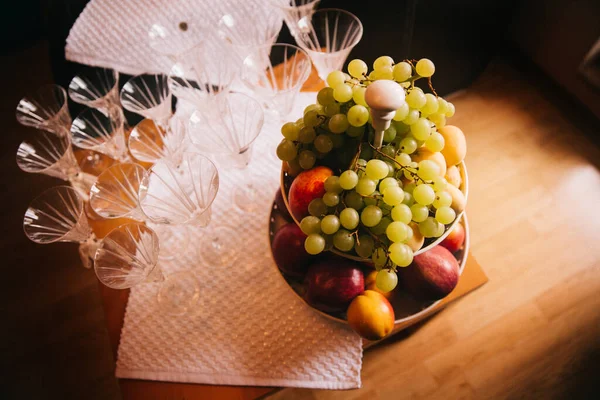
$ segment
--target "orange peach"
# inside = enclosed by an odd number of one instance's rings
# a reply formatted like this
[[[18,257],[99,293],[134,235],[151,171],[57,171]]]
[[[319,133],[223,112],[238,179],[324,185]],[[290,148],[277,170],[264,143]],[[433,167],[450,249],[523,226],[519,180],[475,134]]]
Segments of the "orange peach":
[[[407,245],[415,252],[421,248],[423,246],[424,242],[424,236],[421,234],[417,223],[411,221],[409,224],[413,232],[413,236],[407,241]]]
[[[446,175],[445,177],[448,182],[449,183],[458,188],[459,188],[462,182],[462,178],[460,174],[460,172],[457,166],[451,166],[447,168]]]
[[[440,170],[440,176],[445,176],[447,167],[446,161],[442,153],[438,152],[432,152],[425,148],[426,147],[421,147],[416,150],[411,156],[413,161],[418,162],[425,160],[430,160],[434,162],[439,166]]]
[[[378,340],[382,339],[390,334],[394,327],[395,315],[392,307],[390,303],[381,293],[371,290],[366,290],[352,301],[347,311],[347,317],[350,327],[362,337],[369,340]]]
[[[455,126],[447,125],[438,129],[438,132],[444,137],[445,143],[444,147],[441,151],[445,159],[448,166],[456,165],[465,158],[467,150],[467,145],[465,136],[461,129]]]

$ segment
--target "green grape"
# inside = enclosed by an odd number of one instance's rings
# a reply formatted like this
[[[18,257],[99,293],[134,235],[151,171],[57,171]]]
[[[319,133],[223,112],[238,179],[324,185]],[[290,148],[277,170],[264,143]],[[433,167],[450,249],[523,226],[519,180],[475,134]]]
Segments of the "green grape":
[[[320,217],[326,214],[328,210],[327,206],[321,198],[318,198],[314,199],[309,203],[308,210],[311,216]]]
[[[400,187],[398,180],[392,177],[388,177],[384,179],[379,183],[379,192],[384,193],[386,188],[392,187],[396,187],[396,188]]]
[[[291,141],[295,141],[298,139],[299,129],[297,125],[293,122],[287,122],[282,126],[281,131],[282,135],[287,139]]]
[[[370,257],[373,252],[375,244],[374,240],[371,236],[367,235],[360,235],[357,242],[355,244],[354,248],[356,253],[361,257],[366,258]]]
[[[433,114],[437,112],[439,107],[439,105],[438,100],[436,96],[430,93],[426,93],[428,94],[425,94],[426,99],[426,103],[422,108],[422,112],[426,114]]]
[[[399,150],[403,153],[408,154],[406,155],[411,154],[415,152],[417,148],[417,142],[414,138],[410,137],[406,137],[400,141],[399,146]]]
[[[325,244],[324,251],[328,251],[332,250],[334,246],[333,243],[333,235],[326,235],[324,234],[323,236],[325,240]]]
[[[432,217],[429,217],[423,221],[419,223],[419,230],[422,235],[427,238],[434,237],[437,232],[438,228],[438,221],[436,221],[436,219]]]
[[[439,191],[436,193],[436,197],[432,204],[437,209],[450,206],[452,202],[452,197],[448,192],[444,191]]]
[[[300,227],[302,231],[305,235],[309,235],[315,233],[320,233],[321,231],[320,226],[321,222],[320,219],[314,216],[309,216],[305,217],[301,220]]]
[[[401,107],[397,109],[395,114],[393,118],[394,121],[398,121],[398,122],[402,121],[406,118],[408,114],[410,109],[407,103],[403,103]]]
[[[409,193],[405,191],[404,196],[403,202],[402,203],[408,206],[412,206],[414,203],[414,199],[411,193]]]
[[[388,161],[385,161],[388,166],[388,172],[387,177],[393,177],[394,175],[395,170],[395,166],[392,162]]]
[[[335,100],[341,103],[349,102],[352,98],[353,92],[352,87],[346,84],[342,83],[335,86],[333,90],[334,90],[333,95]]]
[[[368,67],[366,63],[362,60],[358,59],[353,59],[348,65],[348,71],[351,76],[357,78],[363,78],[363,77],[368,71]]]
[[[378,199],[382,198],[381,197],[381,195],[379,191],[374,191],[369,197],[365,197],[363,201],[365,206],[374,205],[378,205]]]
[[[328,74],[327,79],[327,83],[330,87],[334,88],[338,85],[344,84],[346,78],[345,74],[341,71],[333,71]]]
[[[366,168],[367,162],[367,160],[363,158],[359,158],[356,162],[356,165],[359,167],[364,168],[362,169]]]
[[[332,116],[329,121],[328,126],[329,130],[333,133],[338,134],[344,133],[349,126],[348,120],[345,114],[338,113]]]
[[[448,183],[446,179],[444,177],[438,176],[432,179],[432,186],[435,192],[437,192],[444,191],[447,187]]]
[[[292,176],[297,176],[303,169],[300,167],[297,156],[295,158],[289,161],[287,161],[288,169],[288,173]]]
[[[402,166],[409,166],[412,160],[409,154],[408,154],[404,151],[401,151],[403,152],[399,154],[395,157],[395,161]],[[402,150],[402,147],[406,147],[406,145],[402,145],[402,141],[400,142],[401,146],[400,149]],[[416,149],[416,141],[414,144]]]
[[[398,82],[402,82],[406,81],[410,79],[412,75],[412,67],[408,63],[403,61],[393,66],[393,76],[394,80]]]
[[[305,245],[305,249],[309,254],[314,255],[321,253],[325,248],[326,243],[325,239],[322,235],[315,233],[308,235],[306,239],[304,245]]]
[[[342,210],[339,217],[341,225],[345,228],[351,230],[355,229],[358,225],[360,220],[359,216],[358,211],[352,208],[346,208]]]
[[[333,95],[334,91],[333,88],[329,87],[325,87],[318,92],[317,96],[317,100],[320,105],[327,106],[327,105],[335,103],[335,100]]]
[[[387,228],[392,221],[390,218],[386,217],[382,217],[382,218],[379,223],[375,226],[371,228],[371,232],[376,235],[383,235],[385,232]]]
[[[400,122],[392,120],[392,124],[396,129],[398,135],[403,135],[410,131],[410,126],[405,123],[403,122],[405,121]]]
[[[302,150],[298,156],[298,160],[301,167],[306,170],[312,168],[314,165],[316,161],[316,156],[314,152],[309,150]]]
[[[359,180],[358,176],[356,172],[352,170],[346,170],[340,175],[339,179],[339,183],[340,187],[344,190],[349,190],[354,189]]]
[[[305,114],[310,111],[316,111],[321,114],[323,111],[323,106],[320,104],[310,104],[304,109],[303,114]]]
[[[336,149],[340,148],[344,145],[345,141],[344,135],[338,134],[331,134],[327,136],[332,140],[333,144],[333,148]]]
[[[350,125],[346,131],[346,134],[350,137],[357,137],[361,136],[364,132],[365,131],[365,127],[363,126],[357,127]]]
[[[417,173],[419,177],[425,180],[430,180],[436,177],[440,174],[440,169],[439,165],[435,162],[430,160],[424,160],[419,162],[418,170]]]
[[[287,139],[283,139],[277,147],[276,152],[279,159],[283,161],[290,161],[296,158],[297,152],[296,145],[291,141]]]
[[[445,143],[444,137],[439,133],[440,132],[435,131],[431,133],[431,135],[426,140],[424,144],[425,147],[432,152],[438,152],[444,149]]]
[[[456,216],[455,212],[451,207],[447,206],[442,206],[436,210],[435,217],[436,220],[442,224],[446,225],[451,223],[455,220]]]
[[[327,117],[331,117],[339,113],[340,113],[340,104],[334,102],[334,103],[324,106],[324,113]]]
[[[413,252],[411,248],[407,245],[403,243],[394,243],[389,246],[390,257],[392,261],[397,265],[401,267],[407,267],[412,263],[413,259]]]
[[[323,233],[328,234],[333,234],[339,230],[340,224],[339,218],[335,215],[326,215],[321,221],[321,229]]]
[[[304,114],[303,121],[305,126],[311,128],[313,128],[318,125],[322,122],[322,116],[315,110],[311,110]]]
[[[362,86],[355,86],[353,89],[353,94],[352,98],[356,104],[361,105],[366,107],[367,105],[365,98],[365,96],[366,88]]]
[[[390,66],[386,66],[376,70],[377,78],[379,80],[393,80],[393,68]]]
[[[404,204],[399,204],[393,208],[391,212],[391,216],[394,222],[395,221],[402,222],[402,223],[407,224],[412,220],[412,213],[411,208]]]
[[[447,110],[445,114],[445,116],[449,118],[452,117],[455,113],[455,107],[451,102],[447,102]]]
[[[350,191],[345,194],[344,199],[346,206],[352,208],[356,210],[361,210],[364,206],[364,204],[363,197],[355,191]]]
[[[301,128],[299,132],[298,141],[305,144],[312,143],[314,140],[316,136],[316,131],[312,128],[308,127],[304,126],[306,127]]]
[[[393,242],[402,242],[406,241],[409,237],[409,226],[402,222],[394,221],[389,224],[386,229],[385,233],[389,240]]]
[[[383,201],[387,204],[391,206],[395,206],[401,204],[404,197],[404,191],[399,187],[387,187],[383,192]]]
[[[438,222],[437,226],[437,230],[434,236],[435,237],[439,237],[443,235],[445,231],[445,225],[439,222]]]
[[[397,134],[396,128],[392,125],[389,125],[391,126],[384,131],[383,141],[388,143],[393,141],[395,138]]]
[[[374,61],[373,66],[374,70],[378,70],[383,68],[386,67],[390,67],[394,64],[394,60],[391,57],[387,56],[380,56]]]
[[[380,270],[386,264],[387,260],[387,256],[386,252],[383,248],[379,247],[378,246],[373,252],[371,256],[373,262],[376,268],[376,269]]]
[[[340,185],[338,176],[330,176],[325,180],[324,184],[324,188],[326,192],[332,192],[337,194],[341,193],[343,189]]]
[[[347,252],[351,250],[354,246],[355,242],[354,236],[348,231],[344,229],[339,229],[333,237],[333,243],[336,248],[341,251]]]
[[[445,126],[446,124],[446,116],[438,113],[436,113],[428,116],[428,118],[437,128],[441,128]]]
[[[347,116],[348,122],[350,125],[358,127],[366,124],[368,120],[369,116],[369,112],[367,108],[361,105],[353,105],[348,111]]]
[[[441,97],[438,97],[438,107],[437,114],[445,115],[448,110],[448,104],[446,100]]]
[[[424,58],[422,58],[417,62],[416,67],[416,73],[423,77],[430,77],[434,74],[435,70],[435,66],[434,64],[431,60]]]
[[[394,271],[386,269],[382,269],[377,273],[376,280],[376,285],[379,290],[385,293],[392,291],[397,285],[398,279],[397,275]]]
[[[375,192],[377,186],[377,182],[367,177],[361,177],[363,178],[359,178],[359,180],[356,185],[355,189],[357,193],[363,196],[368,196]]]
[[[339,194],[332,192],[326,192],[323,196],[322,198],[325,204],[330,207],[334,207],[338,205],[340,200],[339,198]]]
[[[416,202],[426,206],[432,204],[435,198],[435,194],[434,190],[430,185],[426,184],[421,184],[416,187],[413,191],[413,196]]]
[[[362,210],[361,215],[361,221],[365,226],[369,227],[373,227],[377,225],[381,221],[382,217],[382,210],[378,207],[374,205],[369,205]]]
[[[388,157],[392,158],[392,160],[395,156],[396,150],[394,146],[392,145],[385,145],[380,149],[381,153],[382,153]],[[388,160],[384,161],[387,162],[387,161]]]
[[[330,152],[333,148],[333,141],[327,135],[323,134],[319,134],[314,140],[313,144],[316,150],[322,153],[326,153]]]
[[[421,89],[417,87],[415,87],[407,94],[406,98],[406,102],[411,109],[419,110],[425,105],[427,100],[425,95]]]
[[[410,109],[407,115],[402,122],[407,125],[412,125],[418,121],[420,117],[420,115],[419,111],[414,109]]]
[[[369,178],[377,181],[384,178],[388,175],[389,170],[387,165],[383,160],[372,159],[367,162],[366,170],[366,174]]]
[[[430,136],[431,132],[431,124],[427,119],[423,118],[419,118],[411,127],[411,132],[415,139],[420,140],[426,140]]]
[[[411,181],[404,185],[404,190],[409,193],[412,194],[416,186],[416,183]]]
[[[412,204],[414,205],[410,206],[410,210],[412,215],[412,220],[416,222],[420,222],[424,221],[428,218],[429,214],[429,210],[427,206],[419,204]]]

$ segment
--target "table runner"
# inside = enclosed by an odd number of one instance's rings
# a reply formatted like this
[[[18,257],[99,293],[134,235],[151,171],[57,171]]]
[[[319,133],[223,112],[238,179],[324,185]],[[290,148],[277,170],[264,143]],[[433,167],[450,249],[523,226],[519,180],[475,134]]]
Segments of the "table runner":
[[[359,388],[362,353],[361,339],[346,326],[320,316],[295,295],[276,270],[270,249],[268,223],[272,201],[279,184],[280,163],[274,154],[276,145],[280,139],[279,120],[267,114],[265,125],[254,146],[254,153],[249,168],[242,170],[220,169],[220,189],[213,206],[213,219],[208,228],[181,228],[179,234],[189,234],[190,244],[187,248],[175,249],[179,255],[176,260],[161,263],[166,274],[192,268],[200,284],[200,299],[194,313],[177,317],[161,314],[156,303],[157,283],[145,284],[131,290],[119,346],[116,377],[215,384],[269,386],[288,386],[335,389]],[[219,268],[206,264],[195,245],[210,237],[210,230],[225,226],[232,230],[232,241],[227,245],[241,257],[227,268]],[[255,200],[257,207],[252,213],[240,211],[231,201],[233,187],[249,182],[260,189]],[[316,93],[302,93],[298,97],[292,116],[301,115],[303,108],[314,100]]]

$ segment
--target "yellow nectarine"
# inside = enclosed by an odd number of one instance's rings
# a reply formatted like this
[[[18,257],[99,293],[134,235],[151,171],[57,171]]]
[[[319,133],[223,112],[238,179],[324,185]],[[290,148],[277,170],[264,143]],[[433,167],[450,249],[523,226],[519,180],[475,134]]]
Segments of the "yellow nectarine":
[[[369,340],[380,340],[390,334],[394,327],[395,317],[393,309],[390,303],[382,294],[372,290],[366,290],[352,301],[347,311],[347,316],[348,322],[352,329],[362,337]]]

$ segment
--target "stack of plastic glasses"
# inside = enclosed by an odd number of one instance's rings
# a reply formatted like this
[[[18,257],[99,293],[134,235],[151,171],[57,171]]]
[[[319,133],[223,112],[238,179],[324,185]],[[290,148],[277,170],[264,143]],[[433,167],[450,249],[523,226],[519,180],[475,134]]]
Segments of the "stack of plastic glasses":
[[[88,108],[79,114],[73,122],[71,126],[71,134],[73,144],[81,148],[98,152],[123,162],[129,160],[124,133],[122,112],[118,113],[111,113],[98,109]]]
[[[69,95],[72,100],[85,106],[102,110],[116,119],[119,119],[118,115],[122,115],[122,110],[119,101],[119,92],[118,87],[119,73],[111,69],[89,67],[81,70],[81,72],[72,79],[69,85]]]
[[[309,55],[303,50],[296,46],[287,44],[276,44],[272,46],[268,45],[256,49],[255,53],[249,56],[244,60],[241,75],[241,80],[268,109],[277,113],[282,120],[291,112],[296,97],[305,81],[309,78],[312,65]]]
[[[171,93],[166,75],[158,74],[145,74],[136,76],[127,81],[121,90],[120,94],[121,104],[125,109],[157,122],[161,126],[166,127],[169,120],[172,114],[171,103]]]
[[[36,92],[21,99],[17,106],[16,113],[17,121],[23,125],[52,132],[61,136],[68,136],[71,124],[71,118],[68,108],[67,95],[65,89],[58,85],[48,85],[40,87]]]
[[[75,189],[84,200],[88,201],[90,189],[96,178],[92,175],[82,172],[73,153],[69,136],[57,136],[56,134],[43,131],[37,131],[30,138],[22,142],[17,151],[17,163],[20,169],[26,172],[33,173],[39,173],[55,177],[70,182]]]
[[[329,73],[335,70],[341,70],[350,52],[362,37],[363,29],[361,22],[355,15],[340,9],[321,9],[302,18],[297,25],[296,41],[310,56],[316,68],[320,78],[325,81]]]
[[[287,26],[292,36],[296,37],[299,29],[298,24],[303,18],[311,16],[320,0],[271,0],[271,3],[281,11]]]
[[[141,223],[134,222],[120,226],[109,233],[102,241],[95,255],[94,269],[99,280],[108,287],[119,289],[131,288],[145,282],[160,282],[157,299],[160,310],[171,315],[181,315],[192,310],[199,297],[199,285],[192,272],[186,271],[168,275],[166,277],[160,265],[159,256],[160,248],[158,236],[152,229]]]
[[[128,142],[129,151],[136,160],[149,163],[154,163],[162,159],[166,159],[176,165],[180,163],[186,137],[186,129],[185,122],[178,118],[172,118],[165,127],[157,123],[151,119],[144,119],[134,127],[130,134]]]
[[[57,242],[71,242],[80,243],[79,252],[84,267],[90,268],[94,254],[98,244],[91,230],[86,217],[83,200],[72,187],[64,186],[58,186],[47,190],[34,199],[30,204],[25,214],[23,224],[26,236],[35,243],[46,244]]]

